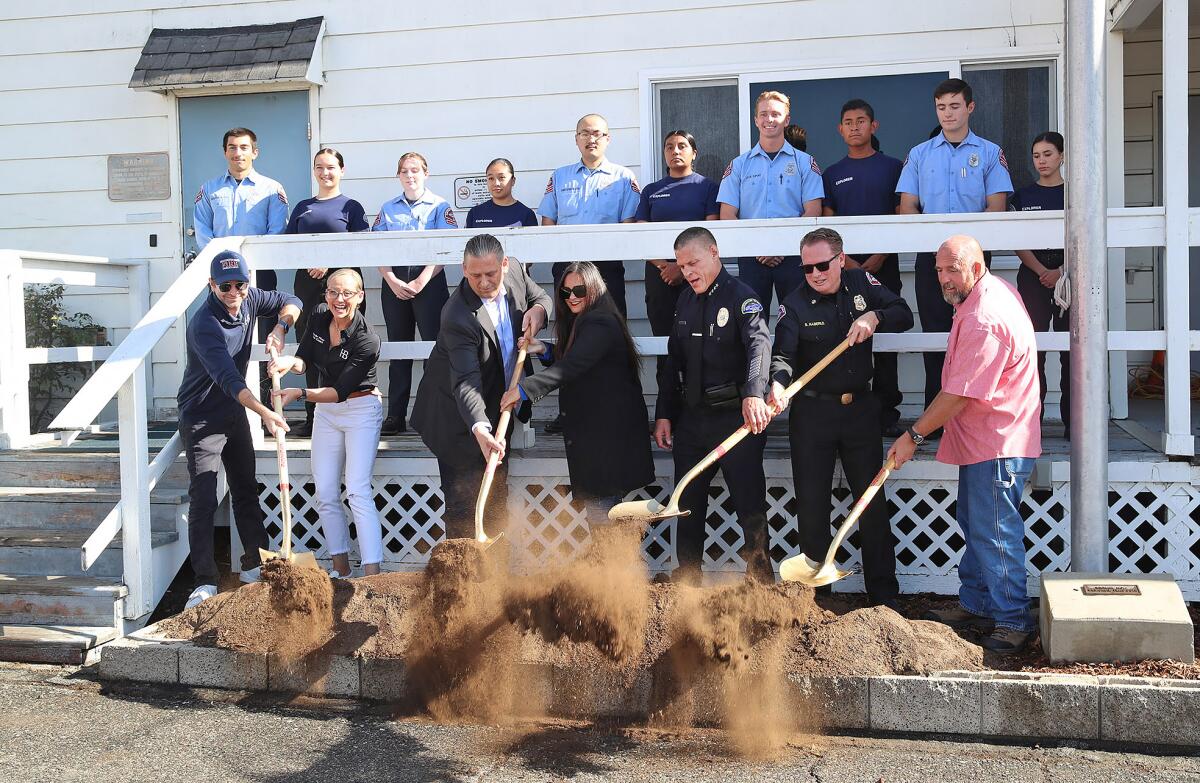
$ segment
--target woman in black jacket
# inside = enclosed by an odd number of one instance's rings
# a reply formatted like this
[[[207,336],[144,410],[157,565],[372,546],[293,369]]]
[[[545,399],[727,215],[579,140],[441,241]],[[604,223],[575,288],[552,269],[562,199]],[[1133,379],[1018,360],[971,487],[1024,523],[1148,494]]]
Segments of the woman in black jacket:
[[[529,341],[528,351],[552,363],[546,370],[523,379],[520,391],[506,392],[501,407],[518,404],[522,392],[535,403],[555,389],[560,389],[559,404],[565,416],[564,439],[573,495],[584,503],[588,525],[607,523],[607,511],[631,491],[652,482],[654,473],[648,434],[648,416],[639,375],[639,359],[635,344],[597,268],[590,262],[569,263],[559,279],[555,310],[555,344],[551,358],[540,340]]]

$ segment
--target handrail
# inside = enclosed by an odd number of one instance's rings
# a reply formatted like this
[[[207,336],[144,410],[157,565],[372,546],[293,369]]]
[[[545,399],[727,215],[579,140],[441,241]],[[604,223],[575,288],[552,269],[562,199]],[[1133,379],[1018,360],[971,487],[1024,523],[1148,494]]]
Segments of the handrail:
[[[81,547],[81,568],[86,571],[92,566],[100,555],[112,542],[122,527],[120,512],[120,504],[116,504],[109,512]],[[152,493],[161,478],[182,452],[183,447],[180,435],[177,430],[149,464],[148,473],[147,491]]]

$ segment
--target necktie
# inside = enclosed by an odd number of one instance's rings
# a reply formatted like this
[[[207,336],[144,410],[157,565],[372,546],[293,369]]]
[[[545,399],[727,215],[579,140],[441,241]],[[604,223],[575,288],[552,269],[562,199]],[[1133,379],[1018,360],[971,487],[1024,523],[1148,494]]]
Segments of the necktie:
[[[700,316],[697,323],[690,325],[694,330],[688,334],[685,375],[685,397],[688,407],[698,407],[701,402],[703,391],[702,361],[704,342],[704,331],[706,322],[705,309],[708,295],[702,295],[698,298],[699,312]]]
[[[496,326],[498,342],[500,346],[506,379],[511,378],[515,358],[513,354],[513,337],[508,308],[507,296],[500,294],[496,300],[498,316]]]

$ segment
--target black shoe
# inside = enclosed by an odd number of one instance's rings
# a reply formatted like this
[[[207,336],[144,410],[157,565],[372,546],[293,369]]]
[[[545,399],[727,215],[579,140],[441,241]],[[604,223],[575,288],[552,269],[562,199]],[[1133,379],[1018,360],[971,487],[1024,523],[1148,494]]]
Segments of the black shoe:
[[[1023,631],[1002,627],[994,629],[991,634],[983,638],[980,642],[981,646],[994,652],[1010,654],[1020,652],[1030,643],[1036,634],[1037,630]]]
[[[544,426],[543,431],[547,434],[561,434],[563,431],[565,416],[560,412],[556,418]]]
[[[874,607],[885,607],[897,613],[901,613],[900,604],[896,598],[888,598],[884,599],[870,599],[867,606]]]
[[[930,609],[923,614],[922,619],[947,625],[956,630],[974,630],[990,634],[994,628],[994,619],[973,614],[960,607],[951,607],[944,609]]]
[[[383,422],[381,431],[381,435],[397,435],[407,431],[405,420],[395,416],[388,416]]]
[[[313,425],[311,421],[305,421],[305,422],[292,428],[290,435],[300,438],[312,438],[312,433]]]
[[[881,431],[883,436],[889,438],[898,438],[906,432],[906,428],[902,426],[898,421],[884,426],[883,426]]]

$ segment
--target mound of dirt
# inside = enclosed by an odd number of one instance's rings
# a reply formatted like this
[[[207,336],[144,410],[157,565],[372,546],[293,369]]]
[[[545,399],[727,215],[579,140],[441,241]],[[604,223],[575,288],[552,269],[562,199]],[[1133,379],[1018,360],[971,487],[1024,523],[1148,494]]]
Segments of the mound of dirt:
[[[276,640],[275,652],[287,659],[298,659],[315,651],[328,637],[332,630],[333,588],[328,574],[323,569],[297,566],[285,560],[275,559],[264,563],[261,568],[262,578],[268,588],[268,596],[272,610],[272,634]]]

